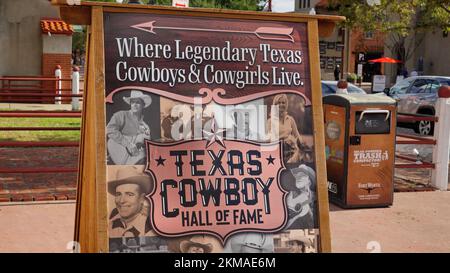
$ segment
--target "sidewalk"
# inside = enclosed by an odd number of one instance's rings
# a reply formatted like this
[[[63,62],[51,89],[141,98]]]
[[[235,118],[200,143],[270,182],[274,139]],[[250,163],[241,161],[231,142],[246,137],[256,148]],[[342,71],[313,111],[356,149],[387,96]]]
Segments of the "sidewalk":
[[[330,206],[330,216],[332,243],[333,252],[371,252],[372,246],[379,244],[381,252],[450,252],[450,192],[436,191],[432,192],[418,192],[394,193],[394,203],[392,207],[386,208],[343,210],[334,206]]]
[[[51,111],[59,110],[68,111],[72,111],[72,107],[71,104],[41,104],[21,103],[0,103],[0,109],[3,110],[13,110],[32,111],[36,111],[40,110]],[[82,107],[80,103],[80,108]]]
[[[436,192],[420,192],[394,193],[394,205],[389,208],[363,209],[344,210],[332,205],[330,209],[330,223],[333,252],[369,252],[379,245],[381,252],[450,252],[450,192]],[[69,252],[66,247],[73,237],[75,202],[65,201],[39,204],[21,203],[17,205],[6,203],[0,205],[0,252]]]

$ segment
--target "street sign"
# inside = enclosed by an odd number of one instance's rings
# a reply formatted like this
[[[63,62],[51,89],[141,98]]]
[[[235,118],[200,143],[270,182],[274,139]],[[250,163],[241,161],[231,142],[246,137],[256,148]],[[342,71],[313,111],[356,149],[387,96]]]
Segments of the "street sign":
[[[360,77],[362,77],[363,73],[363,64],[358,64],[357,67],[357,75]]]
[[[383,92],[386,86],[386,76],[384,75],[374,75],[373,80],[372,87],[372,91],[375,92]]]
[[[358,53],[358,63],[365,62],[365,54],[363,53]]]

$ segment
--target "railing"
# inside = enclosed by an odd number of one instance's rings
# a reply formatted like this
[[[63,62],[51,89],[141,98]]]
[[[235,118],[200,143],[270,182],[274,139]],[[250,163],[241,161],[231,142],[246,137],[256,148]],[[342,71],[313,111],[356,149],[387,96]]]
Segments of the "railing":
[[[56,111],[44,110],[33,111],[25,110],[0,111],[0,118],[81,118],[81,113],[79,104],[83,97],[80,87],[82,80],[80,80],[78,69],[75,68],[72,73],[72,79],[61,79],[57,77],[23,77],[19,76],[5,77],[0,77],[1,88],[0,89],[0,102],[15,103],[50,103],[52,104],[71,103],[71,111],[55,110]],[[32,166],[15,166],[12,164],[6,166],[0,167],[0,174],[36,174],[77,173],[78,167],[60,167],[44,166],[40,167]],[[6,139],[0,142],[0,148],[6,148],[53,147],[79,147],[79,141],[11,141]],[[0,133],[8,131],[80,131],[80,126],[69,127],[65,126],[22,126],[20,127],[0,127]],[[35,197],[28,195],[21,201],[41,200],[42,196]],[[63,89],[60,84],[63,82],[71,82],[72,89]],[[45,200],[58,200],[62,197],[56,193],[48,194],[54,197]],[[75,198],[75,193],[64,195],[69,199]],[[68,108],[61,105],[62,106],[53,106],[50,108]],[[11,197],[10,201],[20,201],[20,199]],[[8,198],[0,198],[0,201],[8,201]]]
[[[410,114],[398,113],[398,122],[407,122],[430,121],[435,123],[434,137],[432,138],[414,136],[403,134],[398,134],[396,142],[397,145],[405,144],[422,145],[426,144],[433,145],[433,159],[431,163],[420,159],[404,155],[396,154],[396,158],[415,163],[396,163],[395,168],[426,168],[431,169],[431,182],[432,186],[441,190],[448,190],[448,181],[450,138],[450,87],[446,86],[442,86],[439,90],[439,98],[436,105],[436,116],[430,116],[418,114]]]
[[[79,103],[83,90],[79,87],[83,85],[82,79],[81,81],[78,67],[73,67],[72,75],[70,79],[61,78],[61,69],[59,65],[55,69],[55,77],[43,76],[10,76],[0,77],[0,102],[15,103],[53,103],[57,104],[66,103],[71,103],[74,110],[79,110]],[[62,88],[64,84],[65,87],[70,86],[70,88]]]

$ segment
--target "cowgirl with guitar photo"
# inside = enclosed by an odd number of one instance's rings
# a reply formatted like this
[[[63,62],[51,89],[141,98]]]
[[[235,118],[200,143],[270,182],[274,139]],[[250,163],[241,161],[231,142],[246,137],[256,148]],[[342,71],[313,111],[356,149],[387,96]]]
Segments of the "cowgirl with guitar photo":
[[[290,170],[295,180],[295,184],[292,190],[289,191],[286,199],[288,210],[288,222],[285,229],[301,229],[314,228],[314,215],[313,210],[315,206],[315,195],[314,191],[315,173],[313,169],[307,165],[301,164],[301,165]]]
[[[129,97],[123,97],[123,100],[130,105],[130,110],[119,111],[114,114],[106,127],[108,155],[108,164],[113,165],[136,165],[145,164],[145,158],[144,139],[150,139],[150,128],[144,121],[143,110],[151,105],[152,101],[151,96],[143,94],[141,91],[132,90]]]

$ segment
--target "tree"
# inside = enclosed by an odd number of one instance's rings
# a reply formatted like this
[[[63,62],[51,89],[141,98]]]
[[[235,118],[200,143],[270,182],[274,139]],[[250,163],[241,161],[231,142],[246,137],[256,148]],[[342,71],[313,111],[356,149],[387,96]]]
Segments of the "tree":
[[[377,5],[369,5],[366,0],[330,0],[328,8],[335,10],[341,15],[346,16],[345,27],[360,29],[364,31],[378,31],[384,34],[387,38],[385,44],[388,49],[396,55],[396,58],[401,59],[404,63],[411,58],[415,50],[419,47],[423,40],[423,33],[428,30],[438,28],[447,34],[450,29],[450,0],[380,0]]]
[[[258,6],[259,0],[189,0],[189,7],[212,8],[228,9],[243,10],[257,10]],[[156,5],[168,5],[168,6],[172,5],[172,0],[139,0],[143,4],[147,4],[150,2]],[[89,0],[92,1],[116,2],[116,0]],[[124,0],[123,3],[127,3],[129,0]]]

